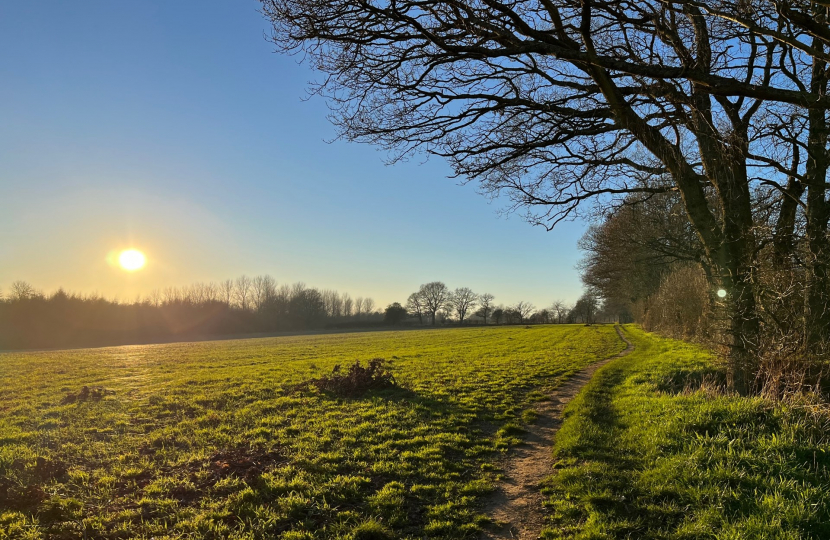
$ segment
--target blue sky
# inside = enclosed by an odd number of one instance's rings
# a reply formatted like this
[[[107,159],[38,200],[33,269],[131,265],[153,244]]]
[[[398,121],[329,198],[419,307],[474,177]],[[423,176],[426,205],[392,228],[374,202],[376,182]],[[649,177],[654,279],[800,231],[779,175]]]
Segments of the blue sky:
[[[549,233],[529,225],[518,216],[503,218],[497,212],[504,205],[477,195],[474,185],[459,186],[445,163],[435,158],[385,166],[383,153],[370,146],[343,142],[326,143],[334,136],[322,99],[303,100],[307,83],[317,76],[295,58],[276,54],[265,38],[268,28],[254,1],[84,1],[3,2],[0,6],[0,188],[0,288],[20,278],[47,292],[62,286],[70,290],[130,300],[155,288],[245,275],[272,274],[280,283],[296,281],[374,298],[379,305],[403,300],[422,283],[433,280],[495,294],[497,302],[508,304],[524,299],[542,307],[555,299],[575,300],[582,291],[575,265],[580,256],[576,244],[586,225],[568,222]],[[108,252],[134,246],[148,254],[148,267],[131,275],[106,264]]]

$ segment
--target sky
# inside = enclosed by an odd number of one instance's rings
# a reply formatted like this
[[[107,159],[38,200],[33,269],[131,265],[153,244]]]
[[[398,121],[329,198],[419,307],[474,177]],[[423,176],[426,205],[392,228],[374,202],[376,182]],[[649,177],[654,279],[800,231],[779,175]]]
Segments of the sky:
[[[369,145],[336,141],[323,98],[305,99],[308,82],[320,78],[297,58],[278,54],[266,38],[270,28],[253,0],[169,1],[86,0],[82,1],[0,2],[0,221],[0,291],[21,279],[48,293],[58,288],[130,302],[154,289],[270,273],[280,284],[298,282],[374,298],[379,306],[406,299],[420,284],[435,280],[495,295],[497,303],[511,304],[524,299],[544,307],[556,299],[574,301],[583,291],[575,265],[581,256],[576,243],[587,225],[579,222],[561,224],[552,233],[530,225],[518,215],[503,217],[504,201],[492,201],[478,194],[473,184],[461,185],[441,159],[417,158],[393,165],[383,164],[387,154]],[[108,254],[133,247],[147,254],[147,267],[132,274],[108,263]]]

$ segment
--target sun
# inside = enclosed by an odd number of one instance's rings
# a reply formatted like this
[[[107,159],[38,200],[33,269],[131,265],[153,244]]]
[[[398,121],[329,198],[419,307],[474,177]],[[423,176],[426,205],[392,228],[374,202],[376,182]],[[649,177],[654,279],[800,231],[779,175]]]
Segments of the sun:
[[[146,262],[146,258],[143,253],[135,249],[129,249],[121,252],[118,257],[118,264],[125,270],[131,272],[139,270],[145,266]]]

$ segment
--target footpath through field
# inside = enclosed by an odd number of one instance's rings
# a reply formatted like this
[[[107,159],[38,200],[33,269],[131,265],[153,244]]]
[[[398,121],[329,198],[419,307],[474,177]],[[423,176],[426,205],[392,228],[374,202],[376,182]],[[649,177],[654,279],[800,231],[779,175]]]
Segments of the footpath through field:
[[[580,371],[549,395],[549,400],[541,402],[536,410],[538,414],[537,420],[527,428],[528,433],[521,445],[511,450],[506,461],[504,479],[486,506],[485,512],[500,528],[482,533],[483,539],[509,538],[522,540],[538,539],[544,526],[543,498],[540,483],[551,474],[553,462],[552,449],[554,436],[562,423],[562,414],[565,407],[591,379],[595,371],[613,360],[627,355],[634,350],[634,345],[624,335],[619,326],[615,326],[618,335],[627,345],[626,349],[616,355],[593,364]]]

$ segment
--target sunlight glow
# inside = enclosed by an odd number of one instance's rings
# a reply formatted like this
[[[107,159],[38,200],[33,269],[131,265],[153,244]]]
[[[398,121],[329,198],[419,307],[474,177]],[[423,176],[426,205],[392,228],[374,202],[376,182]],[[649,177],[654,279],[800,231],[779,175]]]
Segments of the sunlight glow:
[[[718,297],[723,298],[725,298],[727,294],[726,290],[722,289],[719,289],[717,292]]]
[[[139,270],[145,266],[146,262],[146,256],[141,252],[134,249],[129,249],[121,252],[118,258],[118,262],[122,269],[132,272]]]

